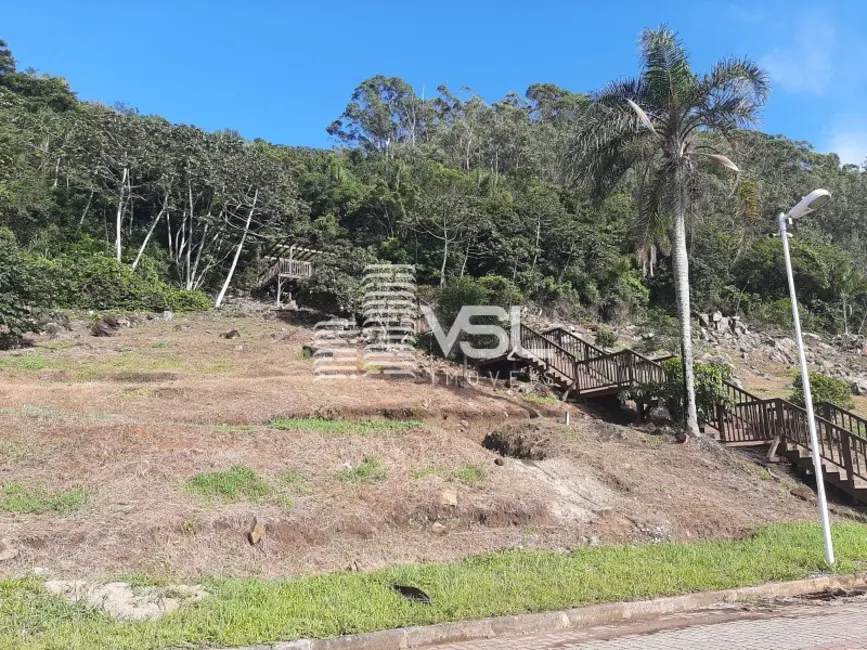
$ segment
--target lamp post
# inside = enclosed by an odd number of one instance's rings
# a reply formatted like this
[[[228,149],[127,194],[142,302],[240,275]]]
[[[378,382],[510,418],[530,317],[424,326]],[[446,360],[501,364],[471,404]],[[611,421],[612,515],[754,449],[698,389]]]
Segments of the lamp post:
[[[831,197],[827,190],[817,189],[806,196],[787,213],[779,215],[779,230],[784,252],[799,359],[812,456],[817,489],[819,513],[822,526],[827,563],[832,566],[835,561],[828,509],[823,476],[823,468],[819,445],[806,356],[802,336],[798,305],[788,241],[787,225],[795,219],[805,216],[829,202]]]

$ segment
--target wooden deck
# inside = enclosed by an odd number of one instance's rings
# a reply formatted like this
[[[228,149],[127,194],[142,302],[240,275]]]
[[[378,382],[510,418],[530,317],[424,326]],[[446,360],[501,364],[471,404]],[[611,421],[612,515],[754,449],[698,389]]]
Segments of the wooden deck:
[[[608,352],[589,343],[562,327],[540,332],[522,324],[520,330],[520,343],[508,351],[508,358],[524,364],[550,380],[564,391],[564,398],[575,396],[590,398],[616,394],[640,384],[657,383],[666,379],[660,359],[651,359],[630,349]],[[701,424],[723,443],[732,446],[755,445],[772,445],[771,455],[778,453],[797,466],[810,470],[813,465],[806,410],[781,398],[763,399],[729,382],[724,382],[725,400],[718,404],[712,421]],[[816,406],[816,423],[825,481],[867,504],[867,419],[828,403],[821,403]]]
[[[271,284],[276,284],[276,298],[277,308],[281,307],[285,286],[313,276],[314,270],[313,260],[318,256],[326,254],[321,251],[300,247],[294,245],[284,248],[279,256],[269,256],[261,259],[256,285],[257,290],[267,289]],[[291,292],[288,297],[291,301]]]

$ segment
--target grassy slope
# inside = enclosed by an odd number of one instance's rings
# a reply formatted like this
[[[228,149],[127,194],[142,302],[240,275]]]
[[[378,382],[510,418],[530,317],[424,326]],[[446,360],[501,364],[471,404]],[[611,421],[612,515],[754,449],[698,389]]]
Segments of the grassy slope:
[[[70,606],[46,595],[37,579],[0,581],[0,648],[5,650],[126,648],[130,650],[175,647],[230,646],[309,637],[322,637],[387,628],[562,608],[591,603],[643,598],[801,578],[825,570],[818,526],[786,524],[764,528],[752,539],[734,542],[583,548],[571,553],[521,551],[475,557],[456,564],[401,567],[369,574],[342,573],[295,580],[215,579],[204,581],[212,596],[156,623],[118,623],[83,606]],[[836,571],[851,572],[867,565],[867,527],[849,524],[835,526],[835,539],[839,560]],[[433,606],[423,606],[404,601],[385,585],[389,582],[417,585],[433,596]]]

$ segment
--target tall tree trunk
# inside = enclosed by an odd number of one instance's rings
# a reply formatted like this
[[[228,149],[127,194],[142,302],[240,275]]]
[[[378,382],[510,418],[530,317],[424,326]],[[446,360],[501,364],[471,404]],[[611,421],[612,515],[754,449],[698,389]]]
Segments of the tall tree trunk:
[[[674,222],[672,236],[672,251],[677,309],[681,327],[681,337],[685,391],[685,430],[688,436],[700,437],[695,397],[695,385],[691,328],[691,316],[688,259],[686,236],[687,193],[686,180],[686,170],[679,165],[674,180]]]
[[[254,195],[253,201],[249,211],[244,230],[240,241],[236,250],[234,258],[226,277],[223,285],[215,301],[214,307],[219,308],[223,300],[232,278],[242,250],[248,233],[253,215],[255,211],[258,195],[258,188]]]
[[[116,217],[116,242],[116,257],[117,261],[121,261],[122,249],[122,225],[124,206],[125,202],[124,197],[129,172],[128,168],[125,167],[123,171],[123,176],[120,188],[120,196],[118,202]]]
[[[163,205],[159,213],[153,220],[151,225],[132,265],[132,270],[134,271],[140,261],[142,256],[158,222],[167,210],[168,193],[167,191]]]

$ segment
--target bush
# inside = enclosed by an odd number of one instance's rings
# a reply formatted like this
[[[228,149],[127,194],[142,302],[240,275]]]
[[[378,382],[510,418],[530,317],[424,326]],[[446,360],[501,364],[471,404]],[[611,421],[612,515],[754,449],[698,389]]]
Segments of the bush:
[[[632,399],[637,401],[648,402],[653,399],[659,399],[668,409],[674,419],[683,422],[685,413],[683,364],[679,358],[671,358],[662,363],[666,378],[664,382],[643,384],[621,395],[622,400]],[[727,404],[730,400],[724,388],[723,382],[731,379],[731,368],[725,364],[713,363],[694,363],[696,404],[699,422],[713,422],[716,418],[716,406]]]
[[[844,379],[833,378],[821,373],[810,373],[811,393],[815,404],[829,402],[843,409],[850,409],[853,405],[850,386]],[[798,376],[793,383],[793,391],[789,398],[791,402],[801,407],[805,406],[802,377]]]
[[[597,345],[604,348],[613,348],[615,345],[619,337],[617,332],[607,326],[601,325],[597,329],[595,337]]]
[[[200,311],[210,309],[211,301],[202,291],[190,291],[174,287],[162,281],[160,274],[152,261],[145,258],[134,272],[128,264],[119,262],[112,256],[96,248],[93,242],[85,240],[68,251],[51,259],[33,255],[29,256],[30,264],[37,269],[47,298],[52,306],[61,308],[102,310],[119,309],[149,311],[162,311],[166,309],[177,311]]]
[[[34,310],[44,305],[37,275],[19,248],[12,232],[6,229],[0,229],[0,349],[4,349],[18,344],[25,333],[38,330]]]

